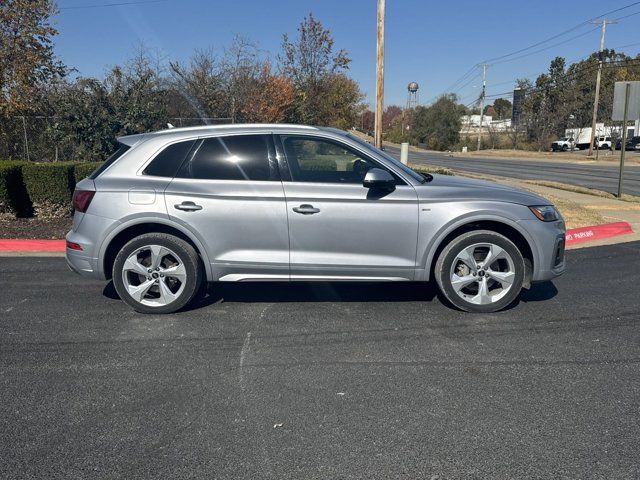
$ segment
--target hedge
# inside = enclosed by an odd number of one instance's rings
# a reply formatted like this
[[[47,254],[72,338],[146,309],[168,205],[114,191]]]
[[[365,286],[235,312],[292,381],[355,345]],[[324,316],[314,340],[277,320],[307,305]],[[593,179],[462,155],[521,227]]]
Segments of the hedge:
[[[36,163],[13,161],[0,161],[0,213],[9,213],[19,216],[28,216],[34,213],[40,217],[57,217],[66,216],[71,213],[71,198],[76,184],[96,169],[100,162],[70,162]]]
[[[20,161],[0,161],[0,214],[9,214],[23,217],[28,216],[32,213],[32,207],[24,183],[22,175],[22,167],[27,163]]]
[[[76,184],[87,177],[103,163],[101,162],[81,162],[75,164],[74,169],[74,178]]]

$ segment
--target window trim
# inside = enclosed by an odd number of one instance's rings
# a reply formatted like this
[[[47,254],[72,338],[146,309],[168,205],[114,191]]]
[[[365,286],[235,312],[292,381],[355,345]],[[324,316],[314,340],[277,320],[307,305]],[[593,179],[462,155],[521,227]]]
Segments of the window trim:
[[[282,172],[286,172],[286,175],[282,175],[282,182],[312,184],[335,185],[341,185],[350,186],[357,185],[362,186],[362,183],[326,182],[315,182],[295,181],[292,177],[289,160],[286,154],[283,137],[290,137],[303,138],[328,142],[333,143],[354,153],[363,159],[371,162],[378,168],[385,170],[392,174],[398,180],[395,187],[408,186],[411,184],[405,178],[393,169],[367,153],[353,146],[349,143],[344,142],[331,136],[327,136],[319,134],[303,133],[280,133],[274,135],[277,141],[275,142],[278,162]]]

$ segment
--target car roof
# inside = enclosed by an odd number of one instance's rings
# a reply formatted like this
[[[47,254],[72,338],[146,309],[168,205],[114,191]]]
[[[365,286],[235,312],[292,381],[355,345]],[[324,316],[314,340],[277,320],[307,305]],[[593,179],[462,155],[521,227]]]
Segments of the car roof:
[[[191,137],[195,135],[220,134],[244,132],[275,132],[282,131],[303,133],[307,132],[325,130],[337,130],[323,127],[293,124],[231,124],[211,125],[171,128],[153,132],[123,136],[116,138],[121,143],[131,146],[141,140],[160,137],[171,137],[172,140]]]

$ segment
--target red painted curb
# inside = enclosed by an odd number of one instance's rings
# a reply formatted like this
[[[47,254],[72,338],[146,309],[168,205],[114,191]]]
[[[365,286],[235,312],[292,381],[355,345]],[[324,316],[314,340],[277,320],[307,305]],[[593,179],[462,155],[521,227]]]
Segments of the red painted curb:
[[[584,227],[567,230],[566,235],[566,244],[569,245],[576,243],[634,233],[629,223],[625,222],[616,222],[614,223]],[[66,245],[65,240],[22,239],[0,239],[0,251],[9,252],[24,252],[35,251],[58,252],[65,251]]]
[[[616,222],[614,223],[604,224],[600,225],[583,227],[574,229],[567,230],[566,235],[566,245],[606,238],[633,233],[633,231],[629,223],[625,222]]]
[[[9,252],[33,252],[37,251],[52,252],[60,252],[65,251],[66,245],[65,240],[54,240],[32,239],[0,239],[0,251]]]

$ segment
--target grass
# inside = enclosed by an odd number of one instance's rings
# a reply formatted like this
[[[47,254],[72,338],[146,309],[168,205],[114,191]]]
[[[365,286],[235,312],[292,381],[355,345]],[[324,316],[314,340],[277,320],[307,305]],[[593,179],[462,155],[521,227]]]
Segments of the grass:
[[[545,195],[556,207],[560,212],[566,223],[567,229],[596,225],[606,223],[606,219],[598,212],[584,207],[572,201],[551,195]]]
[[[562,183],[561,182],[537,180],[525,180],[524,182],[528,184],[541,186],[583,194],[585,194],[605,198],[625,201],[627,202],[640,203],[640,197],[631,195],[624,195],[620,198],[608,192],[600,190],[579,186]]]

